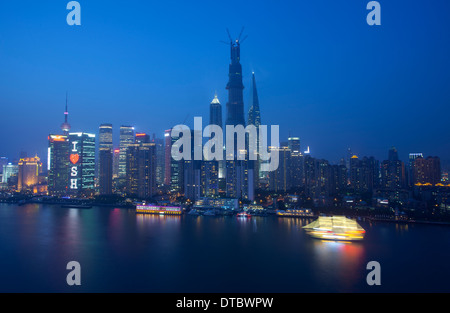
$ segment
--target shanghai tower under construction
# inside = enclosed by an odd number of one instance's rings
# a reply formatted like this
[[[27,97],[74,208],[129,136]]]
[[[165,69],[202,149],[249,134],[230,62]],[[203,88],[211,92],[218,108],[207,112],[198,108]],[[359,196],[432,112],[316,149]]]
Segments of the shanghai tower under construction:
[[[231,62],[229,66],[229,80],[226,89],[228,90],[227,115],[225,125],[235,126],[240,125],[245,126],[243,95],[244,86],[242,79],[242,67],[240,63],[240,45],[246,38],[240,40],[243,30],[237,39],[233,41],[228,31],[231,58]],[[234,198],[240,198],[253,200],[254,196],[254,186],[253,163],[247,160],[237,160],[237,153],[242,153],[242,151],[236,151],[236,140],[233,160],[226,160],[226,191],[227,197]]]

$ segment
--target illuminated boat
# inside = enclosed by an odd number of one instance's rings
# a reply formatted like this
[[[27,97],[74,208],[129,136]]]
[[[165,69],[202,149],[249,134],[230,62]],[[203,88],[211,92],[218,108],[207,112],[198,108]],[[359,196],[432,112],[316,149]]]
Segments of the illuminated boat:
[[[354,220],[347,218],[344,216],[334,216],[330,217],[320,216],[317,220],[303,227],[305,229],[306,233],[315,238],[331,240],[338,240],[349,241],[362,240],[365,234],[365,230]]]
[[[241,212],[237,214],[237,217],[240,218],[251,218],[251,215],[245,212]]]
[[[181,207],[158,206],[154,205],[137,205],[136,208],[136,213],[147,214],[168,215],[181,215],[183,212]]]
[[[280,217],[313,217],[314,215],[310,209],[290,209],[286,210],[278,210],[276,211],[276,215]]]

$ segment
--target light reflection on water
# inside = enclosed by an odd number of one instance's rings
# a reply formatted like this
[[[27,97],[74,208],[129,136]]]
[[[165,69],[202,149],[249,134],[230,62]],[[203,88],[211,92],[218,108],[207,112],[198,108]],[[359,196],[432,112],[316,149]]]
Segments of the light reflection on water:
[[[372,260],[381,261],[383,273],[383,291],[422,291],[433,286],[438,290],[448,290],[448,284],[436,282],[450,280],[446,262],[450,257],[448,249],[442,249],[450,244],[450,228],[420,225],[360,222],[366,230],[366,238],[361,242],[341,242],[321,240],[309,237],[302,228],[315,219],[308,218],[255,217],[244,219],[234,217],[190,216],[165,216],[145,214],[136,214],[134,210],[126,209],[93,208],[86,210],[61,208],[57,206],[26,205],[19,207],[0,204],[0,276],[4,283],[0,290],[69,291],[65,283],[67,261],[76,260],[82,264],[85,285],[82,290],[93,291],[125,291],[184,292],[188,291],[237,292],[361,291],[368,287],[365,282],[367,262]],[[416,268],[422,268],[411,283],[405,279]],[[421,266],[429,263],[428,256],[433,256],[433,267]]]
[[[162,215],[148,214],[136,214],[136,218],[137,220],[138,226],[143,227],[150,225],[159,224],[159,225],[172,224],[179,224],[181,220],[181,216]]]
[[[326,281],[327,284],[338,285],[343,291],[350,290],[352,286],[362,279],[362,271],[355,271],[355,269],[364,269],[365,251],[364,245],[360,242],[338,241],[321,240],[319,239],[311,238],[312,242],[312,256],[314,260],[314,267],[318,278],[329,277],[334,278]]]

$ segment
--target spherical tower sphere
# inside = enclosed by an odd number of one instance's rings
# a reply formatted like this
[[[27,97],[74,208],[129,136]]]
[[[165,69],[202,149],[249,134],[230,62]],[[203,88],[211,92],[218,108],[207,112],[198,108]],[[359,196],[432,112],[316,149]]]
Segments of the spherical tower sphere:
[[[71,127],[69,123],[65,122],[61,125],[61,128],[64,133],[65,132],[69,132]]]

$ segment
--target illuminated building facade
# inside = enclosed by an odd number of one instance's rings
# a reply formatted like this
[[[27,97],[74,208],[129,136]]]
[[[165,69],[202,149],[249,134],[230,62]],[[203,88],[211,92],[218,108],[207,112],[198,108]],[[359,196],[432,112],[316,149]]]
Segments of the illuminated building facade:
[[[171,153],[172,147],[180,137],[171,137],[171,129],[165,131],[165,177],[164,181],[166,186],[169,186],[169,190],[174,193],[184,193],[184,160],[180,160],[178,161],[173,159]]]
[[[225,160],[212,160],[210,161],[203,161],[201,164],[201,192],[203,196],[211,197],[218,196],[219,188],[219,179],[225,179]],[[223,127],[222,116],[222,107],[216,93],[214,98],[210,104],[210,125],[217,125],[222,128]]]
[[[14,177],[18,178],[17,177],[19,170],[18,165],[16,164],[9,163],[5,165],[3,165],[3,172],[2,179],[2,183],[9,183],[10,178]]]
[[[69,143],[70,147],[69,154],[70,167],[69,176],[69,193],[73,195],[81,195],[88,196],[93,195],[95,186],[94,182],[95,178],[95,156],[96,138],[95,134],[79,132],[75,132],[73,133],[69,133]]]
[[[153,141],[155,143],[156,149],[156,156],[157,160],[156,171],[156,182],[159,186],[164,184],[165,162],[165,153],[164,140],[160,138],[154,138]]]
[[[121,126],[120,129],[120,133],[119,137],[120,143],[119,147],[120,151],[119,160],[119,178],[125,178],[126,176],[126,157],[127,149],[129,145],[134,143],[135,139],[134,134],[134,127],[130,126]]]
[[[120,149],[114,149],[113,152],[113,179],[115,179],[118,177],[119,173],[119,165]]]
[[[113,128],[112,124],[106,123],[100,125],[99,130],[99,149],[102,148],[113,149]]]
[[[428,184],[435,185],[441,182],[441,170],[440,161],[439,157],[430,157],[425,158],[419,157],[414,160],[414,184]]]
[[[198,208],[202,209],[217,208],[229,210],[234,210],[239,208],[239,200],[234,198],[212,198],[204,197],[206,198],[201,198],[196,200],[194,207],[194,208]]]
[[[135,142],[133,142],[137,144],[144,143],[150,143],[150,136],[148,134],[144,133],[136,133],[135,136]]]
[[[409,155],[408,174],[408,186],[411,187],[414,185],[415,181],[415,171],[414,166],[415,168],[415,162],[414,164],[415,159],[419,158],[419,157],[423,158],[423,153],[410,153]]]
[[[0,174],[3,174],[3,166],[8,164],[9,162],[8,163],[8,158],[6,157],[0,157]]]
[[[309,198],[314,199],[316,204],[327,205],[330,200],[330,197],[334,196],[339,192],[345,190],[347,183],[347,169],[345,165],[331,165],[327,160],[314,158],[309,155],[304,155],[304,171],[305,183],[304,181],[305,195]]]
[[[47,162],[48,176],[48,191],[50,195],[58,196],[62,196],[66,195],[68,190],[69,174],[69,149],[70,151],[69,139],[67,135],[49,135],[48,138],[49,145],[48,146],[48,158]]]
[[[33,191],[33,187],[39,183],[39,175],[42,171],[42,164],[39,157],[37,156],[31,158],[20,158],[18,165],[18,185],[17,189],[19,192],[29,190]]]
[[[171,159],[172,161],[171,152],[172,142],[171,133],[171,129],[167,130],[165,130],[164,135],[164,146],[165,156],[164,177],[164,183],[166,186],[170,186],[171,178]]]
[[[138,142],[128,146],[126,156],[126,193],[131,196],[136,196],[140,198],[147,198],[152,196],[157,192],[156,177],[156,147],[154,143]]]
[[[219,100],[217,96],[217,94],[215,94],[214,99],[211,101],[210,106],[210,125],[217,125],[221,127],[221,129],[223,125],[222,112],[222,107]]]
[[[360,160],[356,155],[352,155],[350,162],[350,186],[354,191],[362,193],[367,192],[372,192],[374,188],[378,186],[379,166],[379,162],[372,157],[364,157]]]
[[[202,192],[203,196],[208,197],[217,197],[219,194],[219,162],[215,161],[203,161],[201,167],[201,174]]]
[[[269,147],[270,151],[277,151],[279,158],[279,164],[278,168],[274,171],[269,172],[269,190],[277,192],[285,192],[289,190],[292,186],[291,181],[291,173],[290,169],[291,157],[291,151],[288,146],[284,145],[280,147],[272,147],[274,146]]]
[[[189,160],[183,160],[183,189],[185,197],[189,200],[194,201],[202,196],[202,183],[201,179],[202,177],[201,172],[202,164],[202,160],[196,160],[193,159]],[[198,131],[191,130],[191,156],[194,152],[194,139],[196,132],[198,132],[196,136],[201,136],[201,131]]]

